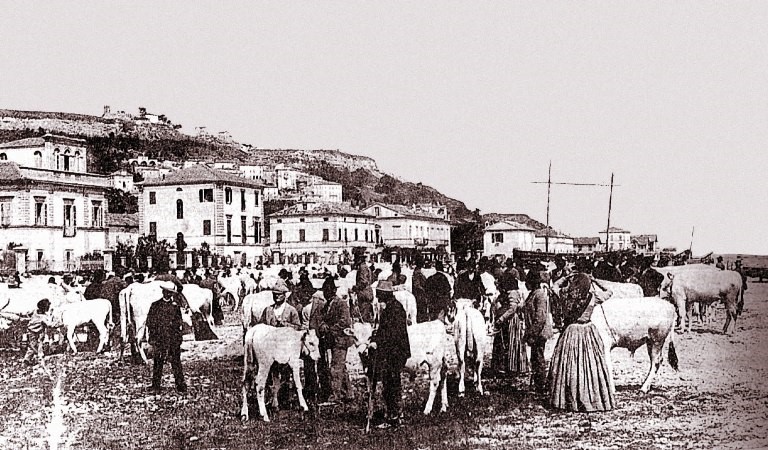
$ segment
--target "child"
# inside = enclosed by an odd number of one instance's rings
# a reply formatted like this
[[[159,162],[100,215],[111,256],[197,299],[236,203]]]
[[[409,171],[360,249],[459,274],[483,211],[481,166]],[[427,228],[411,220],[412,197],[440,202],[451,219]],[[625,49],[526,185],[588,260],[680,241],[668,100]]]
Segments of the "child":
[[[28,365],[34,365],[35,352],[42,363],[44,355],[43,352],[43,342],[46,331],[48,327],[53,327],[54,323],[52,318],[49,314],[50,306],[50,301],[47,299],[42,299],[37,304],[37,310],[32,316],[28,325],[28,347],[23,362]]]

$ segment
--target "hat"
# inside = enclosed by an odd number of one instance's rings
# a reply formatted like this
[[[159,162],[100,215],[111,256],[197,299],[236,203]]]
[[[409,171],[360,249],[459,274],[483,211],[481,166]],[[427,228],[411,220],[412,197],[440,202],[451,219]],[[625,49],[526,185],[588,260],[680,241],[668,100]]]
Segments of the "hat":
[[[380,292],[393,292],[393,288],[391,282],[387,280],[381,280],[383,281],[379,281],[376,290]]]
[[[440,260],[436,261],[434,266],[436,270],[441,272],[445,269],[444,268],[442,261],[438,261]]]
[[[539,271],[531,269],[528,273],[526,277],[526,283],[530,283],[534,285],[538,285],[538,284],[542,283],[541,273]]]
[[[162,290],[172,292],[176,292],[176,286],[173,282],[169,281],[159,281],[159,286]]]
[[[336,285],[333,278],[331,277],[327,277],[324,282],[322,286],[322,291],[324,291],[331,290],[335,292],[337,289]]]
[[[280,279],[278,279],[275,283],[271,290],[272,290],[273,293],[286,293],[290,291],[284,280]]]
[[[718,256],[717,259],[718,261],[722,261],[723,259],[723,257],[722,256]]]

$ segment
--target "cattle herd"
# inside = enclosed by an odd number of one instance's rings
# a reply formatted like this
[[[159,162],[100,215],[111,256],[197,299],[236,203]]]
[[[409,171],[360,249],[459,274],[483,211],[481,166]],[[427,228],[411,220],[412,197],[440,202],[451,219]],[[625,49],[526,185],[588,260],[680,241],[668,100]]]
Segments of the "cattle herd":
[[[678,362],[674,344],[676,328],[683,332],[690,329],[694,313],[704,322],[707,307],[717,302],[723,303],[727,316],[722,333],[734,332],[743,304],[744,281],[741,273],[703,264],[662,267],[642,263],[629,269],[602,261],[595,264],[594,277],[606,288],[608,299],[592,312],[592,321],[599,331],[608,356],[612,348],[621,347],[633,352],[645,344],[651,364],[640,391],[647,392],[665,356],[676,370]],[[301,407],[306,410],[308,406],[302,393],[301,368],[308,358],[316,361],[320,355],[318,336],[311,330],[279,329],[259,323],[263,310],[273,303],[271,289],[279,278],[287,279],[290,285],[299,286],[300,273],[306,271],[312,284],[310,292],[298,296],[299,308],[307,304],[311,296],[323,296],[319,289],[326,277],[334,277],[340,298],[348,298],[354,311],[356,272],[351,266],[283,266],[204,269],[176,272],[185,300],[184,321],[192,327],[201,321],[214,330],[221,323],[215,312],[223,306],[231,310],[243,327],[244,357],[241,420],[249,420],[248,393],[255,386],[261,419],[269,421],[264,396],[268,372],[273,363],[285,364],[291,368]],[[0,334],[16,327],[32,314],[38,301],[43,298],[51,300],[53,317],[62,329],[56,338],[67,342],[69,350],[77,352],[77,329],[85,324],[92,324],[99,336],[98,353],[110,348],[122,361],[124,349],[129,347],[146,364],[147,332],[145,322],[150,305],[163,297],[154,274],[133,274],[129,277],[99,274],[89,281],[82,278],[38,275],[22,277],[20,286],[12,288],[0,283]],[[411,353],[405,369],[414,373],[425,369],[429,377],[429,394],[423,413],[430,414],[439,390],[441,394],[441,412],[448,407],[446,382],[448,345],[455,345],[460,396],[464,396],[464,371],[471,370],[475,389],[480,395],[487,394],[483,387],[482,371],[486,355],[490,354],[489,315],[482,305],[492,304],[499,293],[496,282],[502,266],[491,259],[482,264],[477,272],[485,291],[481,302],[458,298],[453,300],[444,319],[417,323],[417,304],[411,288],[412,270],[404,263],[402,273],[408,278],[394,292],[407,314]],[[356,320],[346,332],[354,338],[354,347],[363,361],[376,326],[375,318],[372,324]],[[392,274],[392,264],[376,263],[374,286]],[[545,271],[554,268],[552,264],[518,264],[520,269]],[[559,286],[545,279],[552,295],[557,295]],[[452,283],[457,274],[449,264],[448,280]],[[427,277],[436,271],[428,266],[423,271]],[[277,394],[273,392],[273,405],[277,405]]]

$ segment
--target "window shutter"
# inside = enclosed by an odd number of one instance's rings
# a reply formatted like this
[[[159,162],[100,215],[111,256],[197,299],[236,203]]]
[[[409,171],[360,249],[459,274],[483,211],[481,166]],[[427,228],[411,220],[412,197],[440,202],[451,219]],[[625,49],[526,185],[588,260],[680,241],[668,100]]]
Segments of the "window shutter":
[[[204,199],[203,191],[201,188],[199,191],[199,202],[202,203],[203,203]]]

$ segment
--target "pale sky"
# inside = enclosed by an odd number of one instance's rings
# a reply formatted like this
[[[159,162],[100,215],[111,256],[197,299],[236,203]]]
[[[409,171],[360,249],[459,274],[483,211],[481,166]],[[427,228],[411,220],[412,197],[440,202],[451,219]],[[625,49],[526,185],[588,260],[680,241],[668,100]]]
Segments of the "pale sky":
[[[238,141],[264,148],[327,148],[374,157],[382,170],[414,182],[420,181],[485,212],[524,212],[544,222],[546,210],[546,186],[530,183],[545,179],[550,159],[554,181],[606,183],[615,172],[612,224],[635,233],[657,233],[662,245],[688,248],[694,225],[693,253],[724,252],[767,254],[766,223],[768,216],[768,1],[586,2],[494,2],[472,1],[365,2],[343,1],[301,2],[54,2],[2,1],[0,19],[0,108],[101,114],[103,104],[135,113],[140,105],[164,114],[190,134],[201,124],[213,131],[229,130]],[[554,186],[550,224],[573,236],[594,236],[606,227],[608,189]]]

